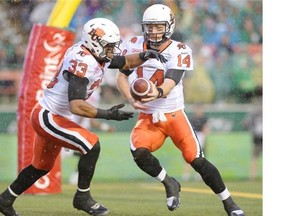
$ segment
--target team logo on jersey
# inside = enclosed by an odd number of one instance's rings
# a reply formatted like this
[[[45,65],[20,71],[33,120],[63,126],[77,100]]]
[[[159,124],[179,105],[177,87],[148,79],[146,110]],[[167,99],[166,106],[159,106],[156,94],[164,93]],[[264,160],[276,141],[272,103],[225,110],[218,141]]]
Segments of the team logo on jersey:
[[[137,39],[137,37],[134,37],[130,39],[131,44],[132,43],[136,43]]]
[[[186,45],[182,43],[178,43],[177,46],[179,50],[182,49],[186,49]]]

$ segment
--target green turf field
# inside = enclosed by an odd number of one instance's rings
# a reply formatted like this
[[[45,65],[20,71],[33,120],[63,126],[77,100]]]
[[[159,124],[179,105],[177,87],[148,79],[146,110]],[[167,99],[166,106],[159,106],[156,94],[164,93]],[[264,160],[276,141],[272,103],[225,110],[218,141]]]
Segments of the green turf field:
[[[91,192],[96,200],[100,202],[110,209],[110,216],[173,216],[222,216],[226,215],[223,209],[220,201],[202,182],[186,182],[182,183],[181,202],[181,207],[174,212],[171,212],[167,209],[165,201],[165,193],[163,187],[155,180],[150,181],[108,182],[94,182],[91,188]],[[73,196],[75,191],[75,187],[64,183],[61,194],[47,195],[35,195],[25,194],[19,197],[15,203],[15,207],[22,216],[53,216],[88,215],[73,208],[72,203]],[[262,188],[260,182],[248,182],[244,181],[236,182],[226,182],[235,200],[245,211],[247,216],[262,216]],[[0,184],[0,190],[4,189],[6,185]]]
[[[198,216],[219,216],[226,215],[219,200],[202,181],[191,180],[187,182],[181,180],[181,177],[184,163],[180,153],[172,144],[171,140],[167,140],[161,151],[155,153],[170,175],[172,175],[178,179],[182,185],[181,199],[182,205],[176,212],[170,212],[167,208],[165,202],[165,193],[162,185],[155,180],[150,178],[136,167],[129,151],[129,133],[123,132],[112,134],[99,133],[102,151],[99,160],[91,188],[94,198],[110,209],[110,215],[121,216],[170,216],[168,215],[183,216],[189,215]],[[246,215],[251,216],[262,216],[262,158],[259,159],[259,173],[257,181],[248,182],[249,164],[251,153],[251,138],[249,134],[245,133],[234,133],[224,134],[218,133],[216,134],[211,134],[208,138],[206,157],[217,166],[223,177],[225,182],[234,198],[241,207],[246,211]],[[51,195],[35,195],[25,194],[17,199],[15,206],[22,216],[42,216],[87,215],[72,208],[72,198],[75,191],[75,186],[67,184],[67,180],[76,167],[77,161],[77,157],[67,157],[62,159],[62,176],[63,182],[62,189],[62,193]],[[17,135],[0,134],[0,191],[6,188],[9,183],[17,176]]]
[[[223,177],[228,180],[247,180],[249,177],[249,165],[252,151],[251,136],[247,133],[214,133],[208,136],[207,141],[207,145],[206,157],[217,166]],[[103,133],[99,133],[101,146],[101,152],[97,167],[97,171],[96,176],[98,180],[113,181],[137,179],[144,180],[151,179],[136,166],[129,150],[129,133],[125,132],[119,132],[113,134]],[[17,171],[17,139],[16,135],[0,134],[0,181],[10,181],[16,177]],[[161,150],[155,153],[170,175],[181,178],[183,169],[184,161],[179,150],[175,148],[170,139],[167,140]],[[76,157],[66,157],[62,159],[62,178],[65,183],[67,180],[76,167],[78,158]],[[259,159],[258,177],[261,181],[262,175],[262,158]],[[194,172],[191,168],[193,174]]]

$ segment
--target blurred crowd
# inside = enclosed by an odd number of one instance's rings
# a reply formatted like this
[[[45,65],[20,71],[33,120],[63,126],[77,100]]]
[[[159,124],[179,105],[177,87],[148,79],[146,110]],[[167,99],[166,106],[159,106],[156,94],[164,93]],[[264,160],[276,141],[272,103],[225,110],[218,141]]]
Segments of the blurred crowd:
[[[69,27],[77,32],[77,41],[81,36],[83,24],[88,20],[95,17],[103,17],[111,19],[119,26],[123,41],[128,40],[131,35],[141,35],[141,21],[144,10],[153,3],[162,3],[168,5],[176,14],[176,31],[172,38],[184,42],[192,48],[194,61],[194,70],[187,74],[184,80],[186,103],[252,103],[257,96],[262,94],[262,0],[155,0],[83,0],[76,12]],[[2,0],[0,4],[0,73],[4,70],[22,70],[31,29],[34,23],[46,23],[55,4],[56,0]],[[113,103],[120,98],[114,82],[114,70],[107,74],[102,91],[102,102]],[[0,84],[4,85],[2,80]]]

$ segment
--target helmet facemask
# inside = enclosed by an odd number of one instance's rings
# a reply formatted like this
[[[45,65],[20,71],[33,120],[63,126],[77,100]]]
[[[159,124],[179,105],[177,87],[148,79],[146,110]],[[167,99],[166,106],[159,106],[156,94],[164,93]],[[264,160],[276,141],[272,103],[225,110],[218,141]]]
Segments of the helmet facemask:
[[[108,43],[105,41],[101,41],[98,43],[102,46],[102,50],[104,50],[97,56],[96,57],[105,62],[108,62],[112,60],[113,56],[118,55],[120,55],[122,51],[121,52],[120,45],[122,41],[120,41],[116,43]]]
[[[165,41],[170,38],[167,35],[169,34],[170,28],[169,23],[167,22],[142,22],[142,30],[144,34],[145,40],[149,42],[149,43],[153,45],[158,46],[165,42]],[[162,32],[161,30],[162,28]]]

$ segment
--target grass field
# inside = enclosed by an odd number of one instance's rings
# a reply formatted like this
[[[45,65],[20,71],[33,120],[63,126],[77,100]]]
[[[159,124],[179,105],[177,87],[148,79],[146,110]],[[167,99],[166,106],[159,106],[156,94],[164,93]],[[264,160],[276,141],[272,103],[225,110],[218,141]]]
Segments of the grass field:
[[[223,209],[220,200],[201,182],[186,182],[182,183],[181,202],[180,208],[173,212],[168,211],[165,202],[165,193],[161,184],[154,180],[152,181],[108,182],[94,182],[91,188],[91,191],[95,199],[105,205],[110,211],[110,216],[170,216],[222,216],[226,215]],[[64,191],[60,194],[48,195],[35,195],[25,194],[18,198],[15,203],[15,207],[22,216],[43,216],[86,215],[86,214],[73,208],[72,201],[75,190],[75,186],[64,184],[62,190]],[[226,182],[234,199],[245,211],[247,216],[262,216],[262,188],[260,182],[244,182],[246,181],[234,182]],[[4,189],[6,185],[0,183],[0,190]]]
[[[223,177],[228,180],[247,180],[249,177],[249,165],[252,151],[251,136],[247,133],[213,133],[207,139],[207,149],[205,153],[206,157],[217,166]],[[114,134],[104,133],[98,133],[101,145],[101,153],[97,167],[97,180],[127,180],[136,179],[147,180],[150,178],[136,167],[129,150],[129,133],[125,132],[119,132]],[[0,167],[0,181],[10,181],[16,177],[17,171],[17,136],[13,134],[0,134],[0,164],[6,164]],[[159,159],[170,175],[181,178],[184,164],[180,151],[173,145],[169,138],[160,150],[154,153]],[[78,158],[74,157],[66,157],[62,159],[62,178],[65,183],[70,175],[76,169]],[[262,179],[262,158],[259,158],[258,179]]]
[[[167,208],[165,202],[165,193],[162,185],[155,180],[149,177],[136,167],[129,151],[129,134],[121,132],[112,134],[99,133],[101,140],[101,153],[91,188],[94,198],[110,209],[110,215],[121,216],[156,216],[165,215],[184,216],[188,215],[199,216],[219,216],[226,215],[219,200],[202,181],[196,181],[192,179],[188,182],[181,180],[181,176],[183,167],[183,160],[179,151],[175,149],[170,140],[168,140],[160,152],[155,153],[170,175],[172,175],[178,179],[182,185],[181,199],[182,205],[176,212],[170,212]],[[228,134],[214,134],[208,137],[207,151],[206,154],[207,158],[217,166],[223,177],[225,182],[234,198],[237,202],[246,212],[246,216],[262,216],[262,159],[259,159],[259,175],[257,181],[248,182],[249,164],[251,153],[251,138],[248,134],[242,133],[230,133]],[[72,203],[73,195],[75,191],[75,186],[67,185],[67,180],[76,167],[77,161],[77,157],[67,157],[62,159],[62,178],[63,182],[61,194],[47,195],[35,195],[25,194],[17,199],[14,205],[22,216],[45,216],[84,215],[86,214],[72,208]],[[0,134],[0,191],[6,188],[9,183],[17,176],[17,135]]]

